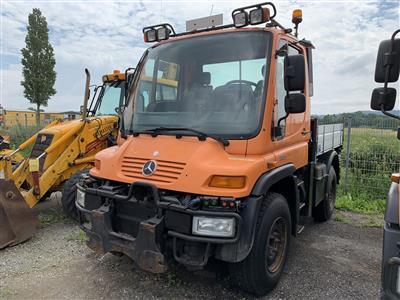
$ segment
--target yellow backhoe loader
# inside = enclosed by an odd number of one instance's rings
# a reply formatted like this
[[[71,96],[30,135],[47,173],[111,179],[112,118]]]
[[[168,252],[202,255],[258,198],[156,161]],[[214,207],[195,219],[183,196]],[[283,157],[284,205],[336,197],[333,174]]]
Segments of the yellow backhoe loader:
[[[30,209],[54,191],[60,190],[64,186],[62,201],[63,208],[72,217],[77,216],[74,205],[75,189],[75,181],[82,171],[90,169],[94,164],[94,157],[97,152],[116,143],[116,139],[118,123],[118,109],[124,99],[126,74],[116,71],[112,74],[103,76],[103,84],[95,88],[92,102],[88,105],[90,94],[90,74],[86,69],[86,82],[84,103],[81,108],[82,118],[78,120],[68,121],[56,120],[30,138],[14,150],[6,149],[0,150],[0,249],[20,243],[32,237],[36,229],[37,221]],[[24,159],[20,153],[28,147],[32,147],[29,157]]]

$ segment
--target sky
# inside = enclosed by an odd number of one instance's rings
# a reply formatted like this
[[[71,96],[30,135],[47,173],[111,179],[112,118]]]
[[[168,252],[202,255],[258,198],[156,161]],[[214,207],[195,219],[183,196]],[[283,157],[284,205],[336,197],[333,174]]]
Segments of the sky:
[[[24,109],[33,106],[23,96],[21,62],[21,50],[25,45],[26,27],[29,13],[35,8],[40,8],[48,23],[49,29],[49,39],[54,48],[56,63],[57,80],[55,86],[57,94],[50,99],[46,111],[59,111],[78,110],[83,100],[84,82],[84,67],[91,71],[93,83],[99,83],[103,74],[110,73],[115,69],[123,71],[128,67],[134,67],[148,45],[143,42],[142,28],[149,25],[167,22],[172,24],[177,32],[185,31],[185,21],[214,14],[224,13],[224,24],[232,23],[231,13],[234,8],[258,3],[263,1],[131,1],[59,0],[36,1],[0,0],[1,11],[0,16],[1,25],[0,48],[1,59],[0,70],[0,103],[7,109],[13,108]],[[392,32],[400,27],[400,14],[399,1],[273,1],[277,8],[277,20],[287,27],[292,27],[291,14],[293,9],[300,8],[303,12],[303,21],[299,27],[299,37],[311,40],[316,48],[313,54],[314,66],[314,96],[312,100],[312,114],[325,114],[368,110],[372,89],[378,85],[373,81],[377,49],[381,40],[390,38]],[[395,109],[399,108],[399,100]]]

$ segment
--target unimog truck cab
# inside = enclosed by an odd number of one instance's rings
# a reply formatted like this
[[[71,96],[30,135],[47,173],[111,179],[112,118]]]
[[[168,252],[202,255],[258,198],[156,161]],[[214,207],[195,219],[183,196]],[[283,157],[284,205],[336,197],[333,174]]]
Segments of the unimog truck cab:
[[[399,173],[392,174],[391,179],[391,185],[387,196],[384,220],[385,221],[384,230],[382,260],[382,299],[400,299],[400,170]],[[371,109],[379,111],[388,116],[395,119],[400,120],[400,116],[389,112],[395,108],[397,92],[395,88],[389,87],[388,83],[394,83],[398,81],[400,72],[400,39],[395,37],[400,32],[400,28],[392,34],[391,39],[385,40],[380,43],[376,62],[375,79],[376,83],[383,83],[384,86],[373,90],[371,101]],[[397,139],[400,140],[400,126],[397,131]]]
[[[88,246],[97,252],[123,253],[135,261],[142,269],[155,273],[165,272],[170,259],[191,268],[202,268],[213,258],[228,263],[232,279],[242,288],[258,295],[264,295],[277,284],[286,260],[291,236],[296,236],[302,229],[300,216],[311,217],[318,221],[327,221],[332,215],[340,173],[339,160],[343,136],[343,124],[319,126],[310,116],[310,98],[313,92],[311,42],[297,38],[297,26],[301,20],[301,10],[296,10],[293,15],[296,30],[295,34],[275,21],[276,9],[271,2],[235,9],[232,14],[234,23],[228,25],[216,24],[216,18],[211,17],[191,22],[202,26],[183,33],[176,33],[170,24],[161,24],[144,28],[145,41],[156,43],[146,50],[135,71],[132,82],[129,86],[126,104],[121,110],[120,134],[124,142],[96,154],[94,169],[78,183],[76,204],[80,212],[82,227],[89,237]]]

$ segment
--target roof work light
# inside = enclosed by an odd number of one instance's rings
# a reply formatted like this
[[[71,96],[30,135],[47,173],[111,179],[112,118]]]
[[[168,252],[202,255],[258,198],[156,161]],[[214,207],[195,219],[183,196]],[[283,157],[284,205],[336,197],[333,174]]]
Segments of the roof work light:
[[[154,42],[163,40],[167,40],[170,37],[171,33],[174,35],[176,34],[173,28],[170,24],[166,23],[162,24],[161,24],[150,26],[143,28],[144,40],[146,42]]]
[[[234,26],[237,28],[243,27],[249,25],[256,25],[267,22],[275,17],[276,13],[276,9],[273,3],[269,2],[258,4],[244,7],[233,10],[232,15]],[[270,14],[270,9],[264,6],[270,6],[273,10],[273,15]],[[252,9],[248,14],[247,10]]]

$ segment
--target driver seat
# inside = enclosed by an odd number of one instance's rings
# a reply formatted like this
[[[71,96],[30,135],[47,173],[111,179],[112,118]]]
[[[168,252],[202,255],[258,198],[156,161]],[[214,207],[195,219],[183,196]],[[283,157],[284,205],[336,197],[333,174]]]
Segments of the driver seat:
[[[254,101],[255,101],[253,92],[250,86],[246,84],[237,84],[234,83],[230,84],[226,84],[222,86],[215,88],[212,95],[214,106],[214,111],[227,111],[232,110],[232,105],[236,111],[242,109],[245,111],[249,111],[254,105]]]

